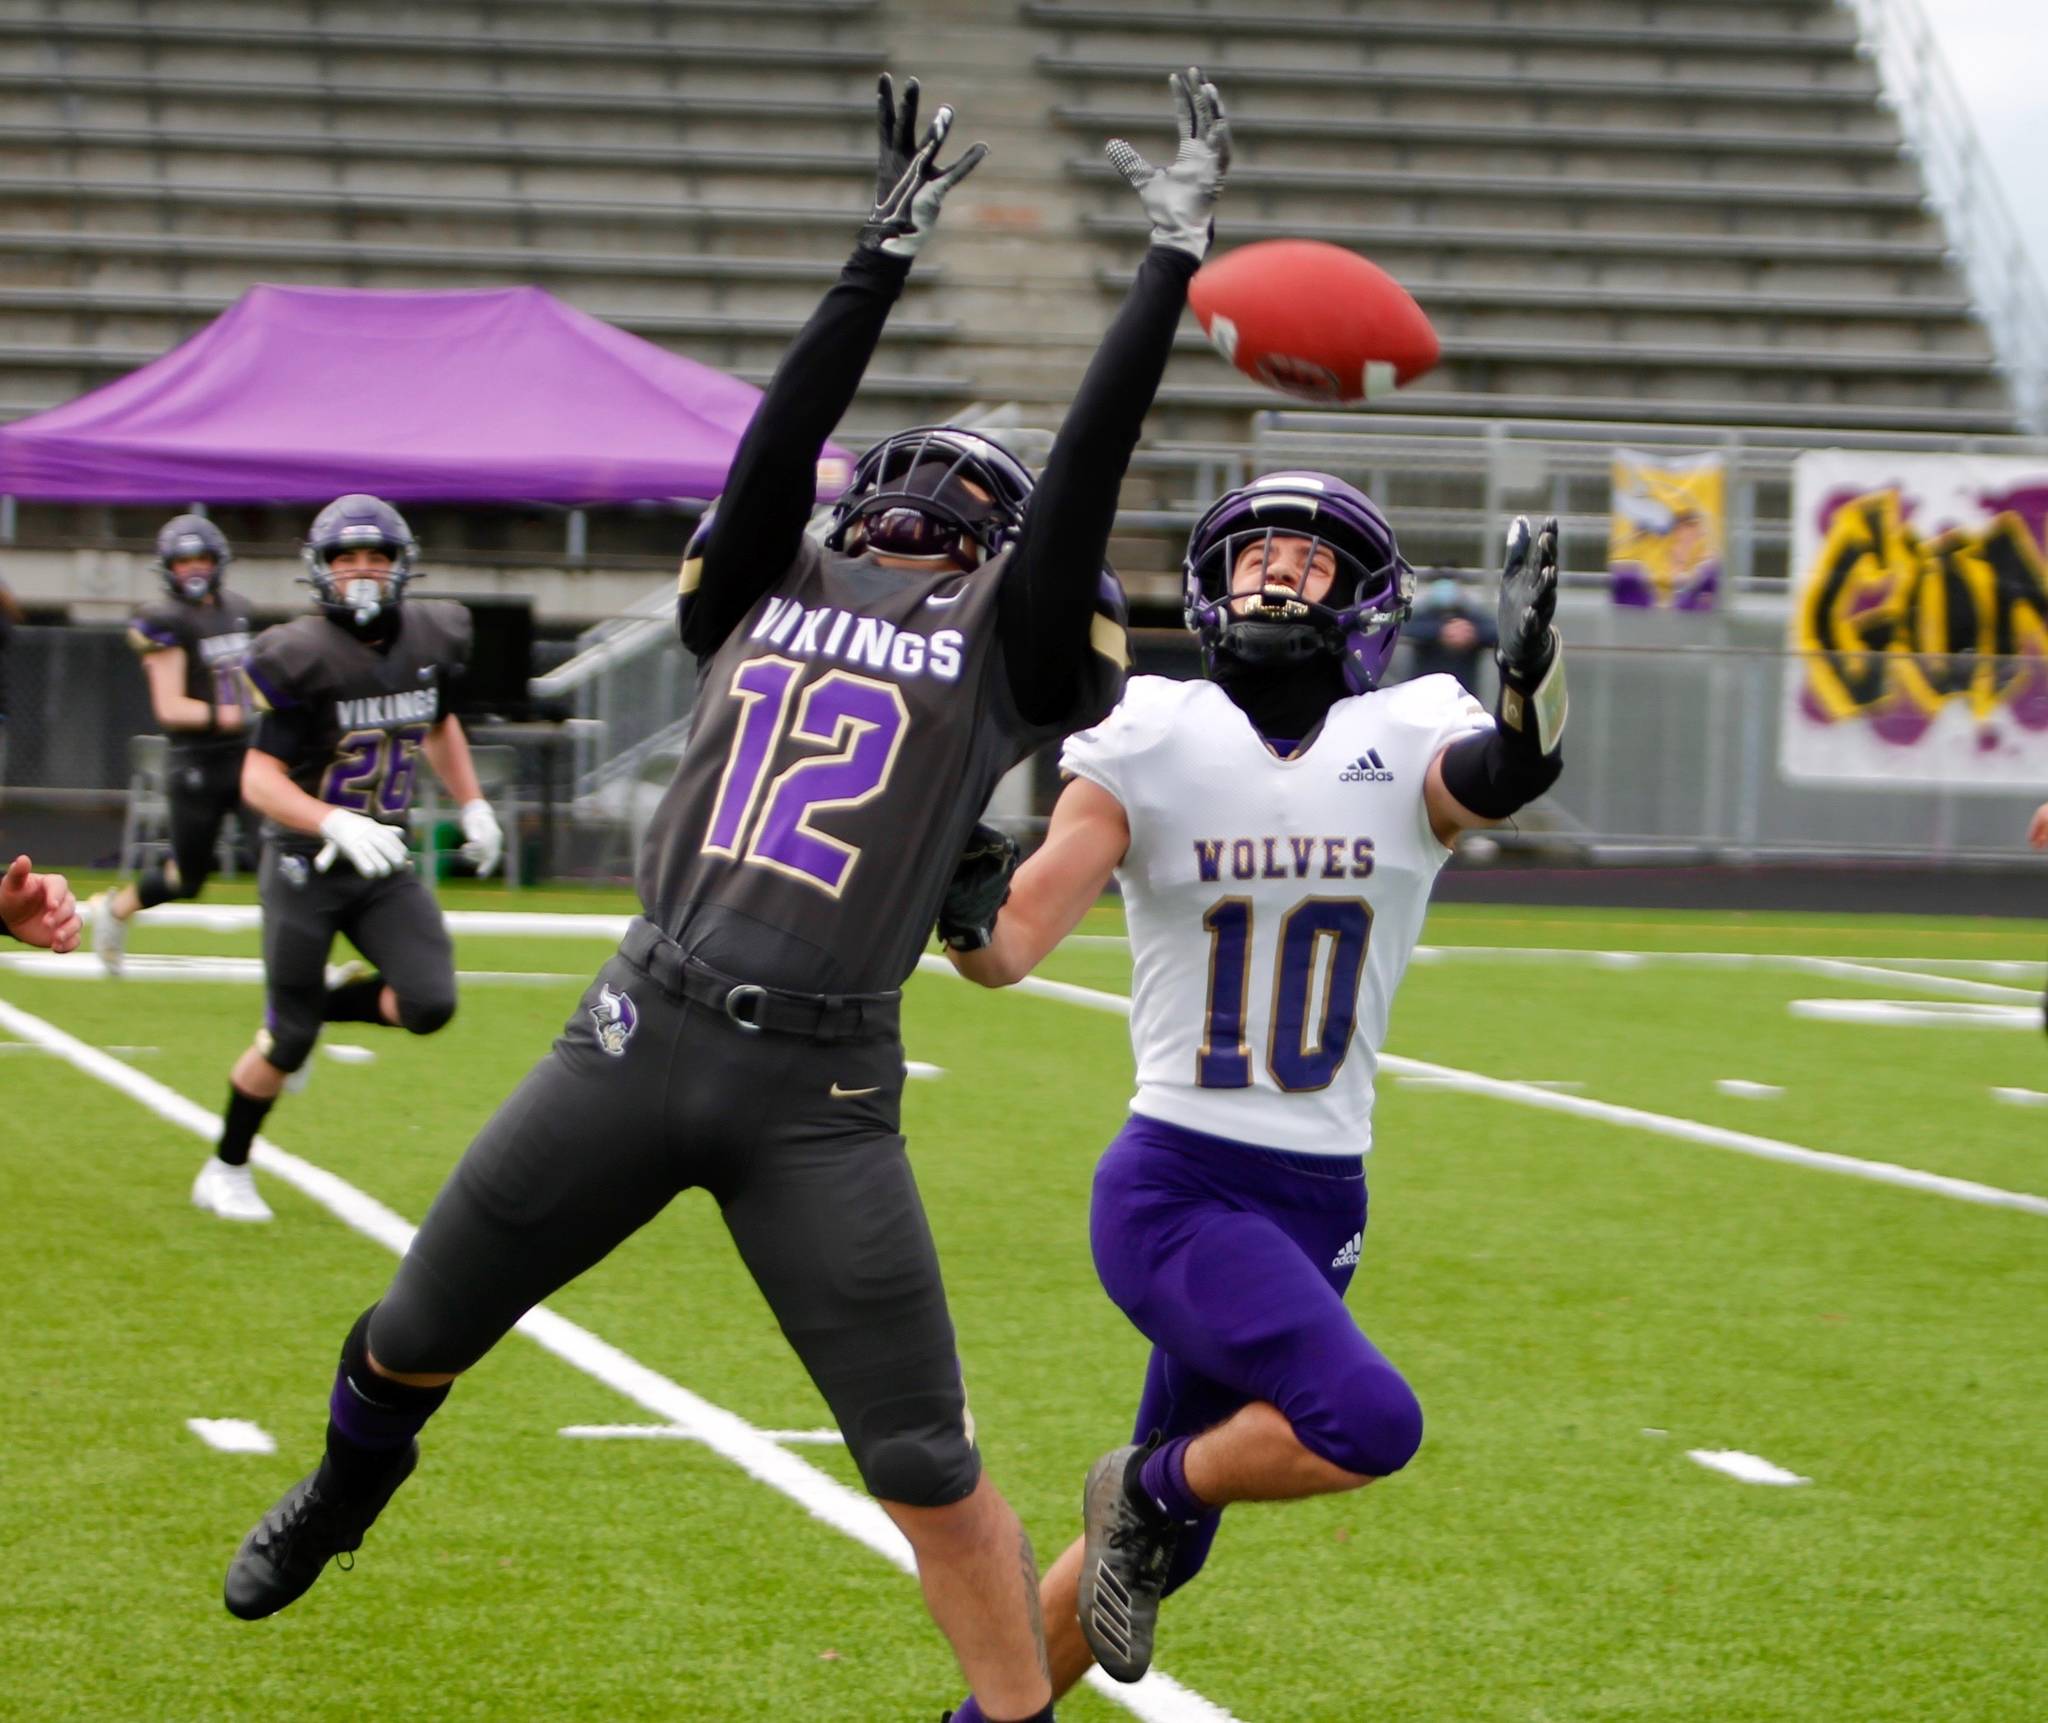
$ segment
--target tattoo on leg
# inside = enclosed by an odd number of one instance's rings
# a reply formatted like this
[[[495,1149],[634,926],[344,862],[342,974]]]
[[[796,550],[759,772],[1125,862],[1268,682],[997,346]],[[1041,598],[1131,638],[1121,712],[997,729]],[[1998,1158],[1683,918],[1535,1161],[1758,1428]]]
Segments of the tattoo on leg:
[[[1028,1615],[1041,1673],[1050,1681],[1050,1671],[1039,1590],[1039,1577],[1032,1545],[1027,1532],[1019,1525],[1021,1575],[1026,1595]]]

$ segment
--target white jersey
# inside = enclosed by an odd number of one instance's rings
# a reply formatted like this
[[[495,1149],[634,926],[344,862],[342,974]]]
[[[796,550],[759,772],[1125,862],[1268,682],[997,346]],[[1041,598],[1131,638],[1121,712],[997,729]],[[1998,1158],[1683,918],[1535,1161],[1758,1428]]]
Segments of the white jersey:
[[[1127,811],[1132,842],[1118,871],[1135,966],[1131,1022],[1138,1086],[1132,1111],[1201,1132],[1293,1152],[1351,1155],[1369,1152],[1374,1081],[1394,994],[1419,935],[1433,881],[1449,853],[1430,830],[1424,799],[1425,772],[1443,745],[1493,722],[1453,677],[1436,675],[1336,702],[1309,748],[1280,760],[1222,688],[1211,682],[1136,676],[1104,723],[1067,740],[1062,768],[1111,792]]]

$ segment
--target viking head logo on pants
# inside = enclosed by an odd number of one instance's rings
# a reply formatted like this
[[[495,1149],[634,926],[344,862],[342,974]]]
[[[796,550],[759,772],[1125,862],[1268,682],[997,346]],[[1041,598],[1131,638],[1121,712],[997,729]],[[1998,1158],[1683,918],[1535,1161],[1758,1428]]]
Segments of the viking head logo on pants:
[[[602,987],[598,1004],[589,1009],[599,1046],[603,1052],[614,1057],[623,1057],[629,1040],[637,1025],[637,1012],[628,994],[614,990],[607,984]]]

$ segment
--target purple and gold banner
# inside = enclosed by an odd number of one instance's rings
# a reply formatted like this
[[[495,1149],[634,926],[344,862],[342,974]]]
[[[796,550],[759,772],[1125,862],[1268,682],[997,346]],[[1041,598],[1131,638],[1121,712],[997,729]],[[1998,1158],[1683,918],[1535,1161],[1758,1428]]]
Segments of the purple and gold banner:
[[[1779,765],[1790,780],[1921,784],[1992,790],[2048,784],[2048,460],[1830,450],[1805,452],[1795,461],[1789,644],[1798,656],[1786,677]]]
[[[1726,545],[1725,460],[1718,452],[1685,457],[1617,449],[1613,458],[1609,561],[1612,600],[1619,605],[1699,611],[1713,609],[1718,601]]]

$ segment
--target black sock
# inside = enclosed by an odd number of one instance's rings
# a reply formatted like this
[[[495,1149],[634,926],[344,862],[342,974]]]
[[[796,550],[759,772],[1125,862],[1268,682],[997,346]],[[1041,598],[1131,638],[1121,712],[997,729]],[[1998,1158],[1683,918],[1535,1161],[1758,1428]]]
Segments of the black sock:
[[[159,864],[135,881],[139,909],[146,910],[175,899],[181,895],[179,888],[170,881],[163,866]]]
[[[274,1097],[264,1098],[246,1095],[231,1082],[229,1102],[224,1117],[224,1126],[216,1151],[219,1159],[231,1165],[244,1165],[248,1161],[251,1146],[263,1120],[274,1104]]]
[[[360,1316],[344,1343],[331,1396],[326,1448],[328,1464],[344,1484],[386,1471],[396,1454],[404,1450],[447,1397],[450,1385],[428,1388],[401,1383],[373,1372],[369,1363],[367,1336],[375,1305]]]
[[[347,983],[325,993],[322,1016],[325,1022],[361,1022],[382,1023],[381,997],[385,986],[383,977],[379,974]]]

